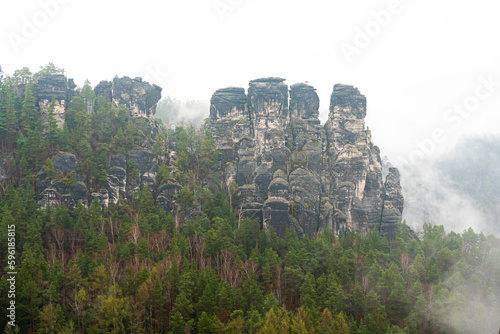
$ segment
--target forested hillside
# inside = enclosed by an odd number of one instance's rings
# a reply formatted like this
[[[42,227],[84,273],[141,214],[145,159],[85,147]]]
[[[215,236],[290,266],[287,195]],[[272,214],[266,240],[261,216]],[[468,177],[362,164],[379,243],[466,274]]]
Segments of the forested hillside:
[[[243,219],[239,213],[238,187],[235,182],[228,187],[220,180],[218,153],[210,131],[193,127],[169,129],[145,118],[131,118],[127,109],[95,96],[89,84],[77,90],[66,111],[64,125],[59,128],[54,115],[55,100],[48,107],[46,115],[41,114],[33,96],[31,83],[37,78],[26,71],[3,79],[0,88],[0,137],[2,170],[0,196],[0,327],[8,333],[378,333],[496,333],[499,327],[500,303],[500,240],[471,230],[451,232],[440,226],[424,225],[423,234],[415,238],[406,225],[399,223],[391,239],[381,236],[376,229],[366,234],[353,232],[336,234],[329,230],[301,238],[289,227],[282,239],[271,229],[263,229],[259,220]],[[90,192],[96,192],[107,184],[110,156],[138,148],[151,150],[160,164],[154,189],[144,186],[131,197],[103,205],[98,196],[89,195],[87,207],[80,201],[74,206],[41,207],[37,189],[47,183],[58,183],[70,186],[82,181]],[[9,256],[7,238],[15,225],[16,325],[15,332],[7,323],[8,292],[10,287],[7,278]],[[168,213],[155,199],[159,189],[174,184],[181,187],[175,198],[176,214]],[[62,152],[74,154],[81,162],[77,172],[66,172],[54,167],[51,157]],[[132,180],[135,166],[126,166]],[[58,69],[44,69],[50,74]],[[174,149],[175,157],[168,155]]]

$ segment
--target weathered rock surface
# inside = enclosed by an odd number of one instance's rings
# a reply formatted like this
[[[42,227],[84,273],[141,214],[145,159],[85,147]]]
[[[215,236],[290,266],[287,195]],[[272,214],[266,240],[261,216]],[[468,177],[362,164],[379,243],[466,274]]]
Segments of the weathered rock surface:
[[[113,82],[105,81],[101,81],[94,89],[96,96],[102,96],[109,102],[113,102],[117,105],[124,105],[129,109],[131,117],[141,117],[152,118],[156,112],[156,107],[158,102],[161,98],[161,93],[162,89],[156,85],[152,85],[138,78],[121,77],[123,78],[114,78]],[[65,113],[72,99],[77,93],[75,90],[76,86],[73,79],[68,79],[64,74],[54,74],[39,78],[33,85],[33,92],[40,110],[43,121],[47,116],[47,109],[53,98],[55,99],[54,113],[59,128],[62,128],[65,121]]]
[[[250,81],[247,94],[243,88],[231,87],[217,90],[211,98],[210,125],[219,153],[219,167],[223,169],[223,177],[228,187],[233,181],[239,185],[239,210],[243,217],[259,219],[265,228],[273,229],[282,237],[288,227],[292,227],[301,235],[312,235],[325,229],[366,232],[375,228],[385,234],[391,234],[401,218],[404,201],[401,190],[399,172],[395,168],[390,169],[384,182],[379,149],[373,144],[370,131],[365,128],[366,99],[357,88],[347,85],[335,85],[331,98],[329,119],[323,127],[319,120],[319,98],[314,87],[303,83],[287,86],[283,78],[265,78]],[[74,206],[79,200],[86,206],[95,198],[105,206],[118,202],[120,197],[130,201],[143,187],[156,194],[156,203],[169,212],[176,212],[176,197],[183,186],[172,179],[164,180],[162,184],[156,184],[160,162],[150,149],[158,131],[158,125],[152,118],[161,95],[161,88],[147,83],[138,78],[123,77],[101,82],[95,87],[95,93],[108,101],[127,106],[133,121],[142,122],[143,143],[128,153],[111,155],[106,166],[108,177],[107,187],[97,188],[79,174],[79,161],[73,154],[60,153],[52,157],[57,177],[48,178],[44,170],[40,171],[37,185],[40,207],[65,205]],[[53,97],[58,103],[59,122],[63,122],[66,104],[74,96],[74,84],[61,74],[38,79],[34,91],[43,114]],[[8,174],[8,163],[4,158],[0,163],[0,182],[3,174]],[[193,217],[198,213],[196,208],[187,215]],[[171,160],[175,161],[175,152],[171,151]]]
[[[386,234],[391,234],[401,216],[403,203],[398,170],[390,170],[384,185],[379,148],[372,143],[370,131],[365,129],[366,99],[355,87],[346,85],[335,85],[331,98],[329,119],[323,127],[319,120],[319,99],[313,86],[298,83],[289,88],[281,78],[264,78],[250,81],[247,96],[243,88],[227,88],[216,91],[211,100],[210,125],[217,147],[222,154],[220,162],[225,171],[226,182],[236,182],[240,190],[240,209],[245,217],[262,219],[264,228],[272,228],[282,237],[287,227],[293,227],[300,234],[312,235],[327,228],[333,228],[336,232],[353,230],[365,232],[375,228]]]
[[[144,187],[147,187],[150,192],[154,192],[154,187],[156,183],[156,178],[159,168],[156,156],[152,151],[143,149],[141,150],[133,150],[128,153],[127,161],[128,169],[128,174],[126,188],[126,194],[129,199],[133,198],[135,193]]]
[[[0,184],[3,188],[5,183],[9,180],[10,176],[14,174],[16,170],[15,162],[14,157],[12,154],[8,154],[0,156]]]
[[[47,109],[53,98],[55,99],[54,114],[56,120],[59,128],[62,128],[65,121],[65,112],[71,100],[76,93],[75,90],[76,86],[73,79],[68,79],[62,74],[54,74],[39,78],[33,85],[33,93],[37,101],[43,120],[45,120],[47,116]]]
[[[150,150],[160,129],[160,123],[153,118],[156,111],[156,106],[161,97],[161,88],[143,81],[139,78],[132,79],[128,77],[114,78],[113,82],[101,81],[95,88],[96,96],[103,96],[107,101],[126,106],[130,111],[130,117],[129,122],[136,122],[136,128],[140,129],[138,135],[141,140],[135,149],[130,151],[126,155],[116,154],[110,156],[106,165],[108,177],[106,186],[100,188],[90,184],[86,178],[80,174],[79,166],[81,161],[73,154],[61,152],[50,157],[52,161],[56,172],[55,176],[48,177],[44,168],[37,172],[38,180],[36,186],[39,207],[44,208],[48,205],[54,208],[63,205],[73,207],[80,201],[87,207],[95,197],[106,207],[111,203],[118,203],[120,196],[125,200],[132,200],[136,193],[146,186],[151,193],[157,193],[156,202],[163,206],[169,213],[175,209],[175,197],[181,188],[180,184],[170,183],[156,187],[156,181],[159,165],[156,155]],[[55,74],[39,78],[33,85],[33,94],[40,109],[42,120],[46,120],[48,105],[55,99],[55,117],[61,129],[64,125],[66,111],[72,99],[77,93],[74,81],[61,74]],[[0,155],[0,186],[5,186],[14,176],[16,167],[14,158],[12,154]]]
[[[112,102],[113,98],[113,94],[112,87],[113,86],[112,82],[106,81],[101,81],[100,83],[95,86],[94,91],[95,95],[104,97],[108,102]]]
[[[162,89],[156,85],[152,85],[144,81],[140,78],[136,78],[132,79],[128,77],[123,77],[121,78],[114,78],[112,84],[107,81],[101,81],[94,90],[97,96],[101,95],[109,101],[113,101],[117,105],[126,105],[128,108],[132,117],[145,117],[152,118],[156,112],[156,107],[158,102],[161,98],[161,93]]]
[[[43,208],[49,205],[54,208],[63,205],[73,207],[80,201],[87,207],[95,197],[102,205],[107,206],[111,203],[118,203],[120,196],[125,200],[132,200],[139,190],[145,187],[152,193],[156,190],[156,179],[159,167],[156,156],[150,150],[137,148],[131,151],[127,155],[115,154],[110,157],[107,169],[108,177],[107,186],[92,192],[88,189],[87,180],[79,172],[79,162],[76,156],[70,153],[59,153],[51,157],[57,177],[48,178],[45,169],[41,170],[38,174],[37,190],[39,207]],[[174,184],[169,184],[158,189],[157,201],[169,211],[173,210],[174,198],[182,186]],[[3,158],[0,158],[0,177],[1,171]]]
[[[54,208],[64,205],[71,207],[75,206],[80,200],[85,207],[89,204],[87,191],[86,180],[80,177],[70,182],[69,177],[72,172],[77,173],[79,164],[75,155],[70,153],[60,153],[55,155],[51,158],[57,175],[55,178],[48,178],[45,170],[41,170],[37,175],[39,180],[37,183],[38,195],[38,202],[40,209],[49,205]]]

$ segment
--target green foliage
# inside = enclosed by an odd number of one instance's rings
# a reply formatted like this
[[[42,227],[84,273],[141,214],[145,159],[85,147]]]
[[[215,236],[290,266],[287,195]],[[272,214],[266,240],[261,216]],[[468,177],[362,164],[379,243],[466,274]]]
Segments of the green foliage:
[[[33,96],[31,84],[27,83],[25,90],[25,95],[21,111],[20,119],[22,128],[25,134],[29,129],[34,130],[36,126],[40,127],[41,119],[38,114],[37,108],[35,104],[35,97]]]
[[[53,163],[51,159],[47,159],[46,162],[45,172],[47,173],[47,178],[52,179],[56,178],[56,172]]]
[[[405,223],[398,224],[393,238],[388,239],[375,230],[365,234],[353,233],[338,235],[328,230],[311,237],[300,237],[294,228],[287,229],[282,240],[271,229],[263,230],[260,221],[239,217],[239,186],[234,182],[228,182],[220,170],[214,139],[210,131],[193,127],[159,128],[155,138],[148,137],[149,121],[129,118],[127,109],[95,97],[88,82],[69,105],[62,130],[56,125],[54,112],[55,100],[48,106],[47,120],[43,125],[31,91],[32,74],[22,69],[14,78],[0,82],[0,118],[1,150],[13,155],[18,172],[0,196],[0,237],[6,241],[9,225],[16,225],[16,252],[19,262],[16,300],[19,332],[64,333],[224,333],[421,333],[494,332],[500,304],[500,241],[469,229],[462,233],[446,232],[442,226],[425,225],[421,241],[414,239]],[[111,160],[136,148],[150,149],[159,165],[155,188],[145,177],[143,167],[128,161],[126,168],[127,182],[139,187],[134,200],[111,203],[106,208],[95,198],[87,208],[81,202],[70,208],[63,206],[38,210],[36,187],[45,182],[72,192],[78,181],[85,181],[91,193],[108,187],[108,171]],[[79,170],[66,173],[55,169],[52,156],[60,150],[75,154],[79,161]],[[159,204],[158,191],[176,201],[168,213]],[[7,268],[8,245],[0,242],[0,267]],[[0,283],[0,295],[6,295],[8,286],[3,278]],[[4,311],[0,311],[0,328],[7,328]],[[304,203],[291,202],[292,215]],[[50,66],[38,75],[59,71]],[[6,301],[0,298],[0,310],[6,310]]]
[[[3,235],[7,225],[15,222],[19,232],[19,253],[22,259],[19,276],[19,316],[23,321],[23,331],[53,332],[69,330],[118,333],[142,330],[161,332],[183,333],[188,330],[206,333],[221,331],[267,333],[402,333],[416,333],[436,330],[441,333],[454,332],[457,327],[472,328],[476,326],[489,333],[488,320],[494,318],[500,286],[497,281],[489,279],[492,273],[500,273],[500,267],[495,260],[500,253],[498,240],[467,230],[462,235],[442,233],[441,227],[427,226],[421,243],[423,251],[409,257],[408,269],[405,274],[403,261],[394,262],[393,252],[397,239],[387,240],[376,232],[338,237],[325,235],[300,239],[292,228],[286,231],[285,239],[273,239],[273,235],[261,230],[258,221],[242,220],[238,225],[230,214],[224,218],[201,216],[179,228],[173,215],[162,215],[156,206],[150,192],[143,188],[136,203],[125,207],[102,208],[96,200],[87,208],[79,204],[72,212],[63,207],[40,212],[26,204],[35,193],[27,190],[9,191],[0,201]],[[467,299],[477,303],[474,317],[460,316],[467,312]],[[222,192],[208,195],[204,206],[211,207]],[[71,244],[57,241],[61,238],[85,240]],[[483,258],[476,257],[476,249],[489,249]],[[134,263],[149,263],[151,267],[135,267]],[[47,160],[46,167],[49,175],[51,163]],[[189,201],[197,198],[188,192]],[[478,300],[471,296],[489,296]],[[454,319],[451,324],[442,319]],[[1,247],[2,259],[6,250]],[[40,322],[42,316],[48,321]]]
[[[36,80],[40,78],[48,75],[57,74],[64,74],[65,70],[62,68],[57,67],[53,62],[49,62],[49,63],[43,66],[40,66],[40,70],[33,75],[33,80]]]
[[[170,168],[167,166],[169,165],[161,165],[158,172],[157,180],[157,184],[160,185],[167,181],[169,179],[170,175]]]

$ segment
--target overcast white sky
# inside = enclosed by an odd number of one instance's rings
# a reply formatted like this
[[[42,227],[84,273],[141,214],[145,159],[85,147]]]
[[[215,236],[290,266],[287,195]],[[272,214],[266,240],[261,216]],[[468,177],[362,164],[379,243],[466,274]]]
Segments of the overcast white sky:
[[[301,81],[307,81],[316,87],[320,96],[322,112],[328,110],[329,96],[335,82],[356,85],[368,99],[367,125],[371,128],[375,142],[395,163],[419,149],[415,141],[429,141],[434,130],[440,128],[447,140],[436,145],[441,148],[453,143],[455,137],[467,133],[497,133],[499,124],[500,86],[485,88],[480,77],[500,82],[500,23],[498,2],[487,0],[399,0],[334,0],[161,0],[121,1],[73,0],[13,0],[0,3],[0,64],[7,74],[26,65],[34,71],[50,61],[64,68],[80,87],[87,77],[94,86],[101,80],[112,79],[115,75],[140,76],[163,87],[163,94],[183,99],[209,99],[216,89],[228,86],[247,87],[249,80],[265,76],[282,76],[289,85]],[[340,45],[356,47],[357,32],[367,30],[373,35],[363,42],[348,62]],[[470,103],[469,117],[445,112],[456,104]],[[383,24],[377,23],[374,14],[389,10],[393,11]],[[478,88],[480,99],[473,99]]]

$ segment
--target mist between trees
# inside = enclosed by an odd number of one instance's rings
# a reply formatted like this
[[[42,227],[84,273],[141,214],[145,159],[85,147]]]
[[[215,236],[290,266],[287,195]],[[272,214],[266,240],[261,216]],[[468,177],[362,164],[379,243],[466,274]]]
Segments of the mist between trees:
[[[217,170],[217,152],[212,134],[203,127],[166,129],[158,125],[154,140],[147,129],[154,121],[129,116],[128,110],[98,98],[95,105],[78,96],[73,98],[65,116],[65,124],[61,130],[54,120],[54,101],[50,102],[45,120],[40,118],[29,83],[19,85],[24,95],[16,93],[14,82],[2,80],[0,86],[0,121],[2,164],[3,171],[0,193],[0,327],[8,333],[238,333],[497,333],[500,322],[500,239],[470,229],[449,232],[441,225],[424,224],[417,235],[400,222],[390,240],[375,230],[362,234],[354,232],[335,234],[329,229],[300,239],[294,228],[287,228],[283,238],[278,238],[273,229],[263,229],[259,220],[242,219],[239,215],[239,190],[236,183],[225,184]],[[110,155],[126,155],[139,148],[160,160],[154,186],[138,188],[126,201],[122,195],[105,205],[100,200],[98,191],[108,185]],[[91,197],[85,206],[80,199],[75,205],[43,205],[36,192],[43,182],[58,189],[71,189],[85,181]],[[7,324],[7,289],[6,271],[8,230],[14,224],[16,233],[16,329]],[[170,214],[153,197],[162,188],[177,187],[174,212]],[[64,172],[50,159],[61,152],[81,159],[76,171]],[[124,164],[128,184],[138,181],[140,166]],[[454,160],[450,164],[459,176],[466,174]],[[182,107],[178,111],[170,122],[183,118]],[[197,102],[193,110],[209,110]],[[175,160],[168,154],[175,148]]]
[[[209,116],[209,102],[202,100],[188,100],[182,101],[168,96],[162,99],[158,104],[155,117],[161,120],[166,127],[171,127],[179,125],[184,126],[191,124],[198,126],[202,124],[205,119]]]

